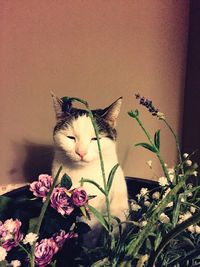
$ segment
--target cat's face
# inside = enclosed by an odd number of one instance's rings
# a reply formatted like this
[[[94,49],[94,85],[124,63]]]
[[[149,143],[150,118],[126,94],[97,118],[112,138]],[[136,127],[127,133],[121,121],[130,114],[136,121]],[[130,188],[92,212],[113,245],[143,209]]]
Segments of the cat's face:
[[[68,112],[64,114],[62,107],[63,104],[61,99],[54,98],[54,107],[56,104],[55,111],[56,109],[57,124],[54,131],[54,140],[56,148],[63,152],[67,159],[75,163],[81,164],[86,164],[99,159],[98,147],[94,129],[90,118],[87,111],[75,108],[71,108]],[[107,108],[102,110],[93,110],[93,115],[99,130],[99,139],[103,155],[107,155],[111,154],[115,146],[116,134],[115,126],[117,117],[120,109],[121,103],[121,98]],[[59,106],[61,107],[59,110]]]

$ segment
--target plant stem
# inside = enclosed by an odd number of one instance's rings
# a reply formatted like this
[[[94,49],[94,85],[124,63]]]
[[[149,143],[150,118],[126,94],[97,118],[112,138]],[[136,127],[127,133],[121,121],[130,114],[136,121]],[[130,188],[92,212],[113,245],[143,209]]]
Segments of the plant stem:
[[[176,143],[178,154],[180,165],[182,174],[184,175],[184,171],[183,164],[182,160],[181,151],[178,138],[177,136],[168,122],[164,119],[162,119],[171,132],[174,137]]]
[[[56,184],[59,177],[60,173],[62,169],[62,166],[61,166],[58,171],[55,177],[52,185],[49,192],[43,205],[39,216],[38,221],[36,228],[34,232],[35,232],[35,234],[39,235],[39,233],[43,219],[49,203],[50,199],[50,197]],[[31,252],[31,259],[30,266],[33,267],[35,266],[34,261],[35,257],[34,253],[35,255],[35,246],[36,242],[32,245]]]
[[[155,149],[156,150],[156,154],[160,162],[164,173],[168,181],[169,182],[170,182],[170,178],[166,167],[164,162],[160,154],[160,152],[156,146],[155,145],[150,135],[143,125],[139,118],[137,117],[139,116],[136,116],[134,117],[144,132],[148,139],[150,143]]]
[[[91,111],[87,102],[79,98],[71,98],[72,101],[76,101],[81,103],[85,105],[92,123],[95,133],[97,140],[98,152],[99,154],[100,164],[102,175],[104,187],[105,195],[106,206],[108,222],[109,230],[109,235],[111,232],[111,215],[110,210],[109,193],[107,189],[107,185],[105,171],[103,159],[100,143],[99,138],[99,133],[98,126],[96,125],[92,111]]]

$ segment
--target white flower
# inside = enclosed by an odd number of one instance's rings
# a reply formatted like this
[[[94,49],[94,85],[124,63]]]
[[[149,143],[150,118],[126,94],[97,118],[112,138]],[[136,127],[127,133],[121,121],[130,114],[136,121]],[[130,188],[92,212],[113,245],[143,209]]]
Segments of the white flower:
[[[157,113],[157,117],[162,120],[163,119],[165,119],[165,117],[164,113],[158,112]]]
[[[185,163],[187,166],[191,166],[192,165],[192,161],[190,160],[186,160]]]
[[[147,207],[149,207],[151,205],[150,201],[144,201],[144,205]]]
[[[168,188],[163,195],[163,199],[164,198],[168,195],[171,190],[171,188]]]
[[[171,182],[173,182],[173,181],[175,177],[175,170],[172,168],[168,168],[168,172],[169,176]]]
[[[196,209],[195,207],[191,206],[190,208],[190,212],[193,213],[195,213]]]
[[[158,200],[160,197],[160,192],[157,191],[152,194],[152,198]]]
[[[158,180],[159,185],[163,187],[169,184],[168,183],[168,182],[166,177],[160,177]]]
[[[21,262],[18,260],[12,260],[10,264],[11,264],[12,267],[20,267],[21,266]]]
[[[6,250],[2,247],[0,245],[0,262],[5,260],[5,259],[7,255],[7,254]]]
[[[199,174],[198,173],[197,171],[194,171],[193,174],[195,177]]]
[[[185,195],[184,197],[180,197],[182,198],[180,199],[182,203],[185,202],[186,198],[185,200]]]
[[[183,223],[182,222],[188,219],[192,216],[191,212],[187,211],[186,213],[182,214],[179,215],[179,220],[180,218],[179,223]]]
[[[152,160],[148,160],[150,161],[147,161],[147,165],[151,168],[152,168]]]
[[[200,234],[200,226],[196,225],[195,228],[195,232],[198,234]]]
[[[24,244],[28,244],[29,242],[30,245],[34,245],[33,244],[38,238],[37,234],[30,232],[32,233],[28,233],[25,237],[23,241]]]
[[[190,155],[188,153],[184,153],[183,156],[185,158],[186,158]]]
[[[170,222],[170,218],[164,213],[161,213],[159,219],[162,223],[169,223]]]
[[[140,228],[144,227],[145,225],[146,227],[147,221],[145,220],[143,221],[141,221],[139,225]]]
[[[191,225],[186,229],[192,233],[195,233],[195,226],[193,225]]]
[[[145,196],[148,192],[148,188],[141,188],[140,192],[141,196]]]
[[[132,211],[136,211],[136,212],[140,209],[141,209],[140,205],[139,205],[135,202],[133,201],[131,204],[131,209]]]
[[[172,201],[168,203],[166,207],[172,207],[173,205],[173,201]]]

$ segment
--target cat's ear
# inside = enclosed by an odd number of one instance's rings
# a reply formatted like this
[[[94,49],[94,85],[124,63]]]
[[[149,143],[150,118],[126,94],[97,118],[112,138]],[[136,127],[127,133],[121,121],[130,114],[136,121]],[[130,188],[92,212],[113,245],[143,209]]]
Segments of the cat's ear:
[[[51,93],[51,94],[53,101],[54,108],[57,121],[61,120],[63,117],[63,110],[62,112],[63,101],[59,98],[52,92]]]
[[[114,128],[116,125],[117,120],[120,110],[122,102],[122,97],[121,97],[118,99],[109,106],[106,108],[105,108],[103,113],[102,116],[107,123],[112,127]]]

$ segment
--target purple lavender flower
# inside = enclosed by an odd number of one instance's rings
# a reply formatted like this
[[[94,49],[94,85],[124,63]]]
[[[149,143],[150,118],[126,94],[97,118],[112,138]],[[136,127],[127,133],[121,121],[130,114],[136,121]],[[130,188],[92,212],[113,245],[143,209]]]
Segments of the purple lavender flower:
[[[35,248],[35,261],[36,265],[41,266],[39,267],[44,267],[49,264],[52,260],[53,256],[58,252],[59,248],[57,244],[56,243],[53,238],[48,238],[50,239],[43,239],[39,242],[36,243]]]
[[[72,231],[67,233],[63,230],[60,230],[59,234],[55,235],[54,240],[58,246],[60,248],[61,248],[66,240],[69,239],[78,237],[78,234],[73,232]]]
[[[140,104],[146,107],[153,116],[157,116],[157,115],[159,111],[159,110],[155,108],[152,104],[152,101],[140,96],[140,94],[135,94],[136,99],[139,99],[140,100]]]
[[[0,226],[0,236],[1,246],[7,250],[5,251],[9,251],[14,247],[16,247],[23,238],[23,234],[21,233],[20,232],[21,222],[17,219],[15,220],[11,219],[7,219],[3,224],[1,221]]]
[[[84,205],[88,202],[88,196],[85,190],[81,187],[74,189],[72,193],[72,201],[75,206],[80,207]]]
[[[48,193],[49,192],[52,185],[53,181],[52,177],[46,174],[42,174],[38,176],[38,181],[35,181],[30,184],[30,189],[36,197],[42,197],[43,199],[43,203],[46,199],[46,197]]]
[[[66,188],[62,187],[55,187],[53,191],[51,197],[50,202],[51,200],[51,206],[55,209],[60,213],[63,215],[69,215],[73,212],[74,208],[73,203],[72,205],[71,198],[67,195],[67,191]]]

